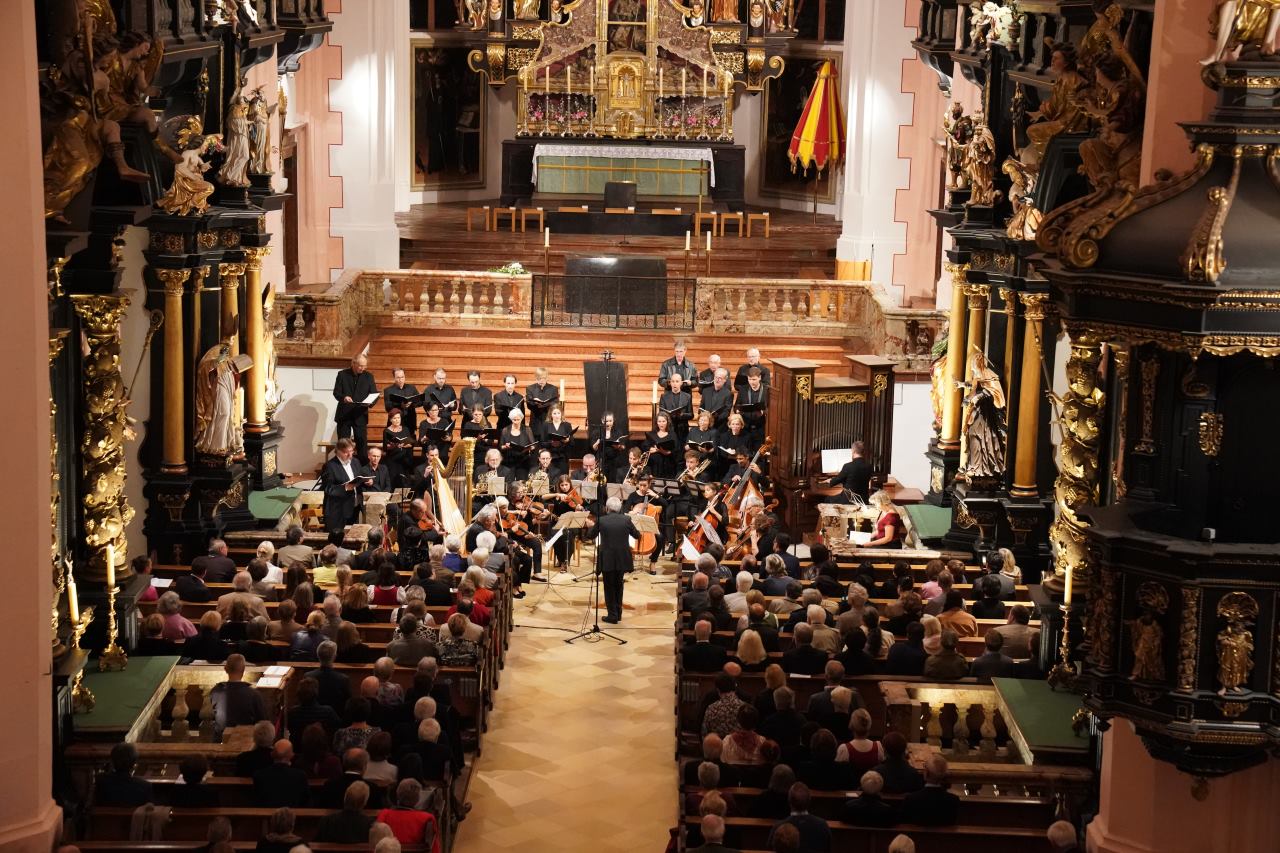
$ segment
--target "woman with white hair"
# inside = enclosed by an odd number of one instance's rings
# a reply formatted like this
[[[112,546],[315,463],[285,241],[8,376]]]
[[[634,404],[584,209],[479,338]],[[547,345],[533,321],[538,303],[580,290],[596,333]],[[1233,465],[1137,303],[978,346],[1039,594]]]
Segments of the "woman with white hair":
[[[524,423],[524,414],[518,409],[512,409],[509,414],[510,426],[502,430],[499,439],[499,448],[502,452],[503,463],[511,469],[513,479],[519,481],[526,477],[533,461],[531,457],[531,450],[537,442],[531,431]]]
[[[901,548],[905,532],[905,528],[900,516],[889,495],[883,490],[878,490],[871,495],[868,503],[879,511],[874,534],[871,540],[860,546],[871,548]]]
[[[262,540],[256,548],[255,557],[267,563],[267,573],[262,581],[269,584],[283,584],[284,576],[282,568],[275,564],[276,549],[273,542],[269,540]]]

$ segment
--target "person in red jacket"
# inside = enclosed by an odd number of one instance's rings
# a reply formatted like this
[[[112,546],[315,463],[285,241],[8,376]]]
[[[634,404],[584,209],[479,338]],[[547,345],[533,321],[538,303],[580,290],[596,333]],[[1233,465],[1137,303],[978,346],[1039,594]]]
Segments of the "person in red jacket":
[[[418,808],[422,793],[422,785],[416,779],[408,778],[400,781],[396,789],[396,807],[381,810],[378,814],[376,820],[389,826],[398,841],[403,845],[426,844],[432,853],[440,853],[440,840],[436,818],[433,814]]]

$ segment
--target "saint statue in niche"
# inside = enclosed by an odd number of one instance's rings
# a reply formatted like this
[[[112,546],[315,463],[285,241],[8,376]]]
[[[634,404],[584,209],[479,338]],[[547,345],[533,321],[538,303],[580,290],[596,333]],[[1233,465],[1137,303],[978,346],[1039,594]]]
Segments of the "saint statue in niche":
[[[249,105],[241,95],[237,95],[232,102],[228,113],[225,140],[226,152],[224,162],[218,176],[219,181],[225,186],[234,187],[249,187],[248,171],[250,160],[249,127]]]
[[[1006,437],[1003,418],[1006,401],[999,377],[991,367],[982,351],[975,348],[970,357],[969,370],[972,380],[963,387],[969,392],[965,399],[966,413],[964,432],[967,453],[965,472],[971,478],[978,477],[987,478],[1000,476],[1004,473]]]
[[[691,27],[703,27],[707,22],[705,4],[702,0],[693,0],[692,4],[687,7],[678,2],[678,0],[671,0],[673,6],[683,15],[686,26]]]
[[[613,22],[644,22],[646,18],[647,5],[646,0],[610,0],[608,7],[608,21]]]
[[[712,9],[712,19],[718,23],[727,22],[732,23],[736,23],[740,22],[738,11],[738,0],[713,0]]]
[[[243,433],[235,415],[235,399],[240,377],[227,339],[209,349],[198,363],[196,373],[195,401],[196,417],[195,447],[198,452],[213,455],[230,455],[243,449]]]
[[[514,0],[514,17],[523,20],[534,20],[539,19],[541,0]]]

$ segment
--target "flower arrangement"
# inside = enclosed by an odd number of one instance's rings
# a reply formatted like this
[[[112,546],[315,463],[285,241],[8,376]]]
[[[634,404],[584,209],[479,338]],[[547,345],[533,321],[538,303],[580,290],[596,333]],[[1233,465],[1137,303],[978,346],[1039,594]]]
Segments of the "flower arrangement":
[[[527,270],[523,267],[521,263],[517,262],[509,262],[502,266],[489,269],[488,272],[512,275],[522,275],[527,273]]]

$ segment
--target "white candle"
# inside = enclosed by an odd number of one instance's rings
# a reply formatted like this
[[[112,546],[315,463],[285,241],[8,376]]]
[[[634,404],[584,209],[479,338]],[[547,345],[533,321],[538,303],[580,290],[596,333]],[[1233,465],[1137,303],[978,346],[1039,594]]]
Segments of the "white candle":
[[[115,588],[114,549],[112,545],[108,544],[105,549],[106,569],[106,582],[109,589]]]
[[[682,67],[681,72],[681,97],[683,100],[686,96],[686,69]]]
[[[1072,601],[1073,581],[1073,572],[1069,567],[1064,573],[1064,589],[1063,594],[1065,607],[1069,607]]]
[[[685,251],[688,252],[691,250],[691,232],[687,230],[686,233]]]
[[[724,87],[724,95],[727,100],[730,93],[730,83],[731,77],[727,74],[723,75]]]
[[[529,80],[528,67],[521,68],[521,81],[523,90],[527,95],[529,87]]]
[[[548,65],[545,72],[545,93],[549,98],[550,90],[550,66]]]
[[[68,595],[68,606],[69,614],[72,625],[79,625],[79,615],[78,596],[76,584],[74,577],[69,572],[67,589]]]
[[[711,251],[712,234],[709,230],[706,235],[707,240],[706,241],[706,251],[709,252]]]
[[[544,231],[544,248],[549,248],[550,240],[550,229],[548,226]]]
[[[572,69],[570,66],[566,66],[566,93],[571,96],[572,92]]]
[[[659,398],[659,393],[658,389],[659,385],[657,381],[655,380],[652,387],[652,398],[653,404],[657,405]]]
[[[663,97],[664,85],[663,69],[660,66],[658,77],[658,98],[660,99]]]
[[[702,94],[704,99],[706,99],[708,95],[708,73],[706,68],[704,68],[703,73]]]
[[[595,78],[594,65],[591,65],[589,71],[590,94],[594,94],[595,88]]]

